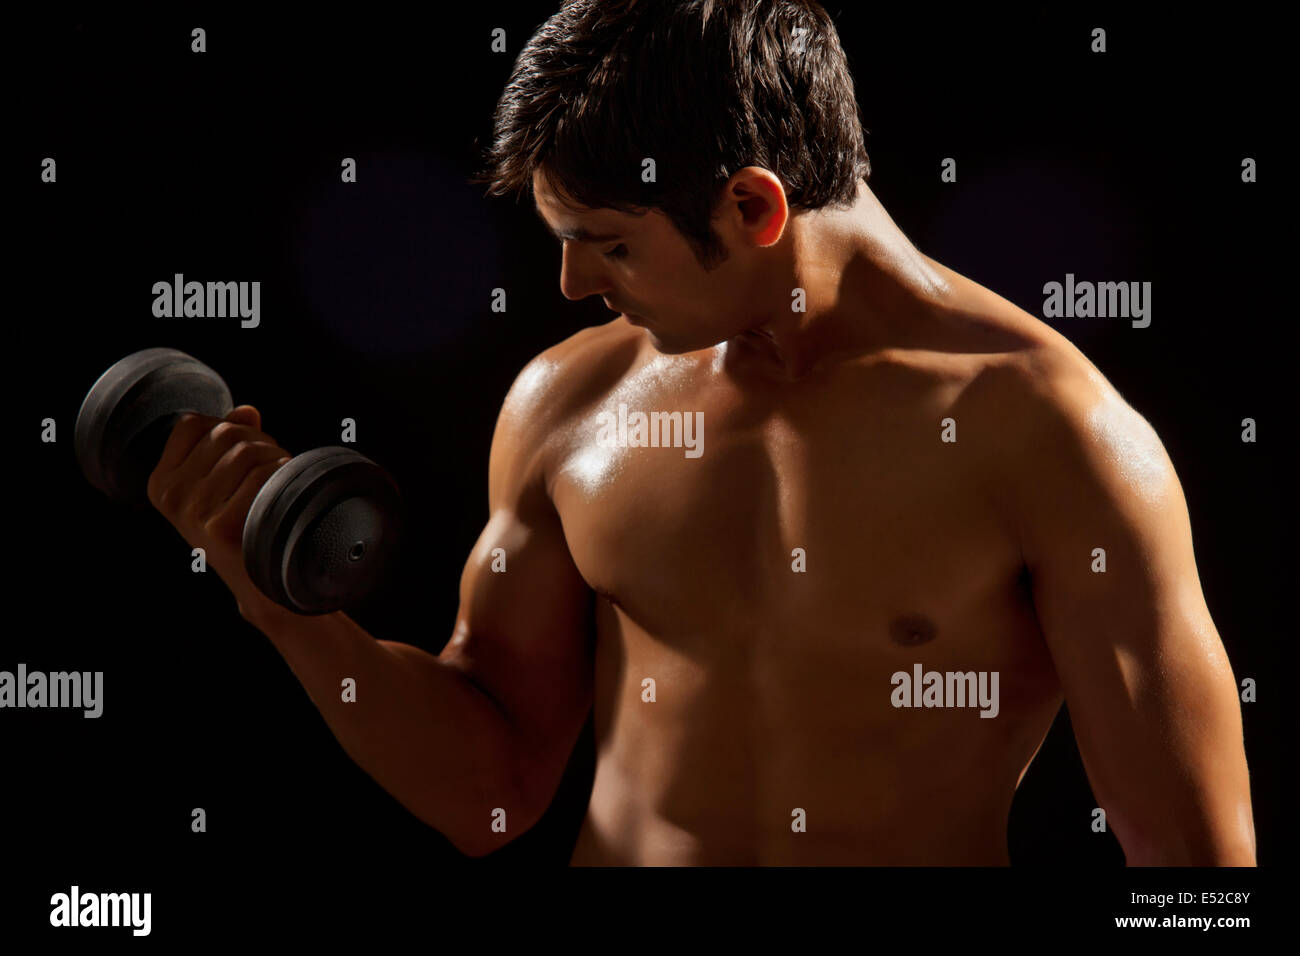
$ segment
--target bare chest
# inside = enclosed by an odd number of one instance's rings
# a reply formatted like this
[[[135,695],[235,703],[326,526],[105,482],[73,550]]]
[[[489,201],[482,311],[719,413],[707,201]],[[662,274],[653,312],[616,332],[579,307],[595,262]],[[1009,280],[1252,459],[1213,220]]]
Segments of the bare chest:
[[[787,832],[790,808],[816,805],[824,825],[872,845],[886,858],[911,859],[891,838],[943,818],[957,828],[997,830],[1017,781],[1049,723],[1057,689],[1029,598],[1018,541],[997,488],[999,462],[989,460],[987,436],[1000,427],[966,389],[970,377],[925,375],[893,367],[763,404],[717,390],[611,397],[574,436],[552,491],[574,561],[590,586],[605,598],[598,607],[596,724],[601,756],[589,825],[607,834],[640,833],[625,854],[639,860],[658,839],[706,857],[707,833],[727,846],[756,846]],[[975,687],[963,705],[917,706],[913,688],[900,708],[896,674],[920,685],[934,674],[1000,677],[995,720],[980,718]],[[696,413],[693,449],[631,431],[635,410]],[[599,411],[611,411],[619,440],[601,443],[594,438]],[[864,800],[878,826],[861,833]],[[781,835],[772,858],[787,859]]]
[[[576,428],[552,491],[574,561],[588,583],[640,629],[670,642],[701,632],[719,654],[733,642],[750,649],[759,638],[817,631],[820,641],[858,643],[869,632],[902,649],[958,633],[957,623],[976,608],[1015,600],[1020,554],[1006,515],[996,505],[994,465],[982,452],[980,436],[996,425],[963,406],[958,384],[874,376],[801,392],[767,404],[718,389],[632,394],[615,392]]]

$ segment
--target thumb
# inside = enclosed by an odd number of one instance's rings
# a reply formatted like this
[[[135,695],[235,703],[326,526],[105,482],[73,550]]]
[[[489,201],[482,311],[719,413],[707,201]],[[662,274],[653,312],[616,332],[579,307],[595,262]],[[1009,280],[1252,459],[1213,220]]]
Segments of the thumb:
[[[250,405],[242,405],[235,408],[226,416],[225,420],[250,426],[261,431],[261,419],[260,412],[254,407]]]

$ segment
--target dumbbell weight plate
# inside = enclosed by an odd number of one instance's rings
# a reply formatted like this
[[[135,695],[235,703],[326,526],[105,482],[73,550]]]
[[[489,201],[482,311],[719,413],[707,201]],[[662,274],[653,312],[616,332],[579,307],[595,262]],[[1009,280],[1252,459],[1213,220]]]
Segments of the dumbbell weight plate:
[[[81,469],[89,481],[115,501],[138,503],[145,501],[148,478],[157,465],[176,418],[186,410],[223,419],[233,408],[231,394],[225,382],[214,370],[185,353],[169,348],[151,348],[128,355],[105,371],[87,393],[78,413],[74,433],[74,450]]]
[[[301,614],[325,614],[356,603],[373,590],[391,562],[400,536],[402,506],[398,489],[386,472],[368,458],[351,449],[333,446],[302,453],[276,471],[256,495],[245,522],[242,543],[245,565],[254,583],[271,599]]]

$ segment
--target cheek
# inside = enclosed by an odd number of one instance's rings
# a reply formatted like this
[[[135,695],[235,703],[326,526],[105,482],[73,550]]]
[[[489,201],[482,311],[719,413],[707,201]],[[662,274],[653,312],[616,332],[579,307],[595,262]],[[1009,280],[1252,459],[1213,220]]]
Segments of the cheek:
[[[697,324],[701,318],[717,313],[716,304],[726,299],[725,285],[718,283],[714,273],[704,272],[688,252],[685,257],[675,254],[659,257],[649,256],[646,267],[633,270],[626,278],[624,287],[634,308],[638,304],[653,316],[659,310],[662,319],[671,322],[681,318]]]
[[[697,267],[693,270],[684,266],[677,271],[664,276],[662,287],[675,304],[685,310],[696,311],[707,311],[711,309],[711,304],[722,295],[722,289],[708,274],[700,272]]]

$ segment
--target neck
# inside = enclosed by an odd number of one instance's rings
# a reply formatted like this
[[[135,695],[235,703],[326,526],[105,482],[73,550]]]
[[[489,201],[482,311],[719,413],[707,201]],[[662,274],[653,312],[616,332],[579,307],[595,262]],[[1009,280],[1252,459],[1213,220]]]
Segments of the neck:
[[[802,211],[792,215],[786,233],[775,250],[786,259],[786,269],[764,269],[776,278],[760,287],[759,295],[765,302],[781,302],[785,308],[764,311],[764,320],[725,343],[727,364],[736,369],[751,369],[777,379],[795,380],[846,357],[877,351],[895,342],[899,319],[915,321],[918,310],[932,307],[951,295],[951,287],[899,229],[863,180],[855,204],[849,209]],[[791,309],[793,288],[804,289],[804,312]]]

